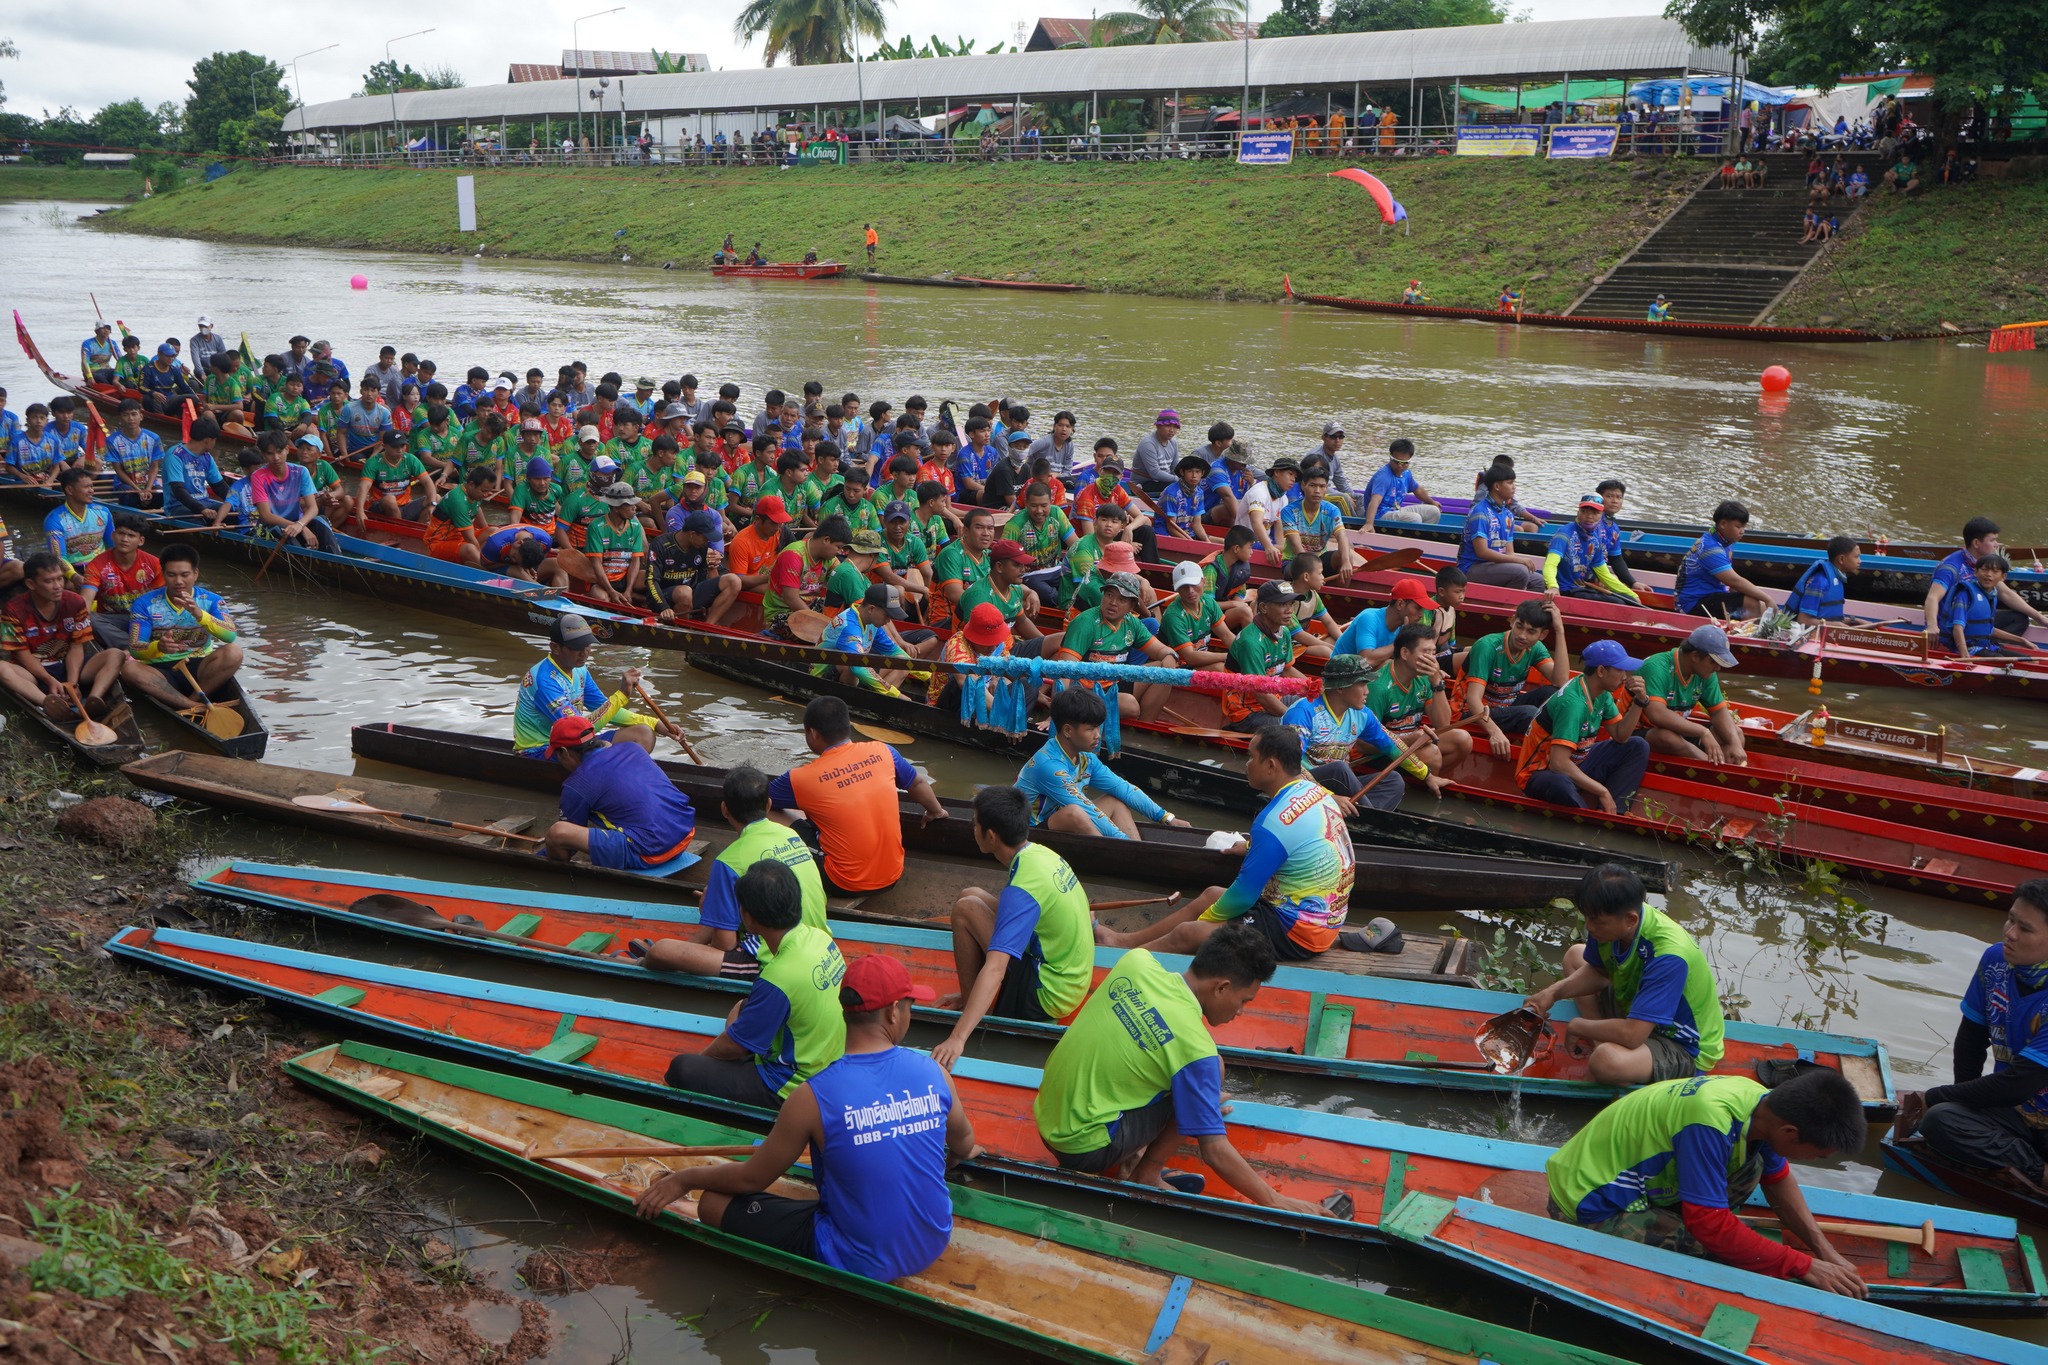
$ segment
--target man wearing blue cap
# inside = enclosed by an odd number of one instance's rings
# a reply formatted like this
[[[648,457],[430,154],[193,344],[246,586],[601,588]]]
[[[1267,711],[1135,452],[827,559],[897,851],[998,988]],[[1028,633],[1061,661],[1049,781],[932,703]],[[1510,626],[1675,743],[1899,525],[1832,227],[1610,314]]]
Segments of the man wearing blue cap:
[[[1640,670],[1642,714],[1650,747],[1656,752],[1737,765],[1747,764],[1741,719],[1723,695],[1717,673],[1738,666],[1723,628],[1710,624],[1697,627],[1678,648],[1646,658]],[[1704,708],[1708,718],[1704,725],[1690,719],[1695,708]]]
[[[202,396],[185,368],[177,359],[177,348],[167,342],[158,346],[155,358],[141,369],[138,385],[143,394],[142,403],[148,412],[156,414],[176,414],[185,399],[197,400]]]
[[[663,623],[672,623],[680,616],[702,615],[708,624],[721,625],[741,594],[742,582],[739,575],[722,571],[723,556],[712,546],[721,529],[719,513],[706,508],[687,512],[673,529],[667,530],[655,540],[649,551],[649,593]]]
[[[1634,675],[1644,666],[1613,640],[1599,640],[1587,646],[1580,657],[1584,671],[1561,687],[1541,708],[1524,736],[1515,769],[1516,782],[1532,797],[1560,806],[1597,809],[1612,815],[1625,810],[1642,781],[1650,757],[1649,741],[1634,733],[1642,717],[1643,684]],[[1625,686],[1631,701],[1625,715],[1614,694]],[[1611,725],[1611,739],[1596,740],[1603,725]]]

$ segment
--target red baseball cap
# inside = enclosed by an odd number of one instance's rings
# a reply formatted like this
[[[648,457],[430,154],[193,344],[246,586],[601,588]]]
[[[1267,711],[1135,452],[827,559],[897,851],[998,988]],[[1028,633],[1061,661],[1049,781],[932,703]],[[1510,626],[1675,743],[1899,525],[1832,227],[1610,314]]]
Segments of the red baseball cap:
[[[1027,564],[1035,563],[1033,555],[1014,539],[1000,539],[993,543],[989,552],[992,559]]]
[[[865,1012],[886,1008],[901,1000],[933,1001],[936,997],[931,988],[913,983],[908,970],[899,958],[875,952],[858,959],[847,968],[842,981],[840,997],[843,1010]]]
[[[1438,605],[1430,596],[1419,579],[1411,576],[1401,578],[1393,587],[1391,595],[1394,600],[1403,600],[1413,602],[1425,607],[1434,608]]]
[[[755,505],[756,514],[766,515],[772,521],[778,524],[785,524],[793,520],[792,516],[786,509],[783,499],[779,495],[771,494],[759,498]]]
[[[579,749],[594,738],[596,732],[593,723],[585,716],[573,715],[559,718],[551,728],[545,756],[551,759],[560,749]]]

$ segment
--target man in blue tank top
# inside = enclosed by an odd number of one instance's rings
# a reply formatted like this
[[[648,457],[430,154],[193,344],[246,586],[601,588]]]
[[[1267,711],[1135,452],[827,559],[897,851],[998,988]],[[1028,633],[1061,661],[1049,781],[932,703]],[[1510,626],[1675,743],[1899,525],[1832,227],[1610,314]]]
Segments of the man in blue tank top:
[[[700,1190],[698,1219],[725,1232],[883,1282],[921,1273],[945,1252],[953,1219],[945,1171],[977,1152],[971,1123],[946,1074],[925,1055],[898,1046],[911,1025],[911,999],[932,999],[931,990],[914,985],[900,959],[873,953],[848,967],[839,991],[846,1027],[846,1054],[788,1095],[769,1135],[745,1162],[707,1162],[656,1179],[635,1201],[643,1217],[655,1218],[686,1193]],[[802,1200],[765,1193],[809,1147],[818,1197]]]

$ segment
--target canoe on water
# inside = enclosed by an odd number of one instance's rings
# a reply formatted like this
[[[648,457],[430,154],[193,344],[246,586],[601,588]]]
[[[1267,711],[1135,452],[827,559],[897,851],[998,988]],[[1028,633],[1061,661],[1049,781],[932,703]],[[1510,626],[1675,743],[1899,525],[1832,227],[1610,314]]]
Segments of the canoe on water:
[[[710,267],[710,272],[714,277],[727,278],[794,279],[804,280],[833,277],[845,273],[847,265],[837,262],[785,262],[754,265],[735,264],[729,265],[715,264]]]
[[[734,835],[720,820],[707,825],[702,807],[692,847],[664,874],[642,874],[543,859],[518,837],[542,833],[555,816],[554,806],[179,751],[128,764],[123,771],[136,785],[263,818],[493,863],[523,876],[546,874],[634,889],[626,894],[669,902],[701,897],[712,859]],[[906,856],[903,878],[881,891],[829,900],[832,913],[885,923],[945,925],[961,887],[980,881],[1000,884],[995,865]],[[1470,940],[1415,933],[1402,955],[1343,953],[1339,959],[1347,970],[1465,983],[1476,968]],[[336,797],[376,809],[453,822],[464,829],[399,817],[324,809],[296,803],[301,798]],[[1163,893],[1133,881],[1118,883],[1085,879],[1094,899],[1126,900]],[[1108,912],[1104,922],[1126,932],[1169,912],[1163,904]]]
[[[1584,876],[1585,864],[1515,856],[1441,852],[1373,844],[1361,834],[1373,874],[1353,885],[1352,908],[1370,912],[1524,909],[1572,894]],[[1194,891],[1232,881],[1241,867],[1242,855],[1205,846],[1213,831],[1146,824],[1140,844],[1038,828],[1032,838],[1059,853],[1080,876],[1127,879],[1133,875],[1133,855],[1147,859],[1148,880],[1165,890]],[[461,776],[540,791],[559,791],[562,772],[557,765],[521,757],[506,739],[386,723],[352,728],[350,742],[356,756],[448,776]],[[926,825],[921,807],[906,798],[901,804],[902,832],[907,850],[981,859],[972,837],[972,801],[942,798],[954,819]],[[657,762],[700,812],[717,812],[726,770],[661,757]]]
[[[230,758],[254,760],[262,758],[267,749],[269,731],[238,676],[215,690],[212,699],[216,707],[240,718],[240,733],[216,735],[204,723],[205,709],[195,700],[184,710],[168,706],[149,693],[142,693],[143,700],[184,738]]]
[[[104,769],[122,767],[143,757],[152,747],[139,730],[133,711],[118,683],[108,697],[112,706],[101,722],[115,733],[114,741],[106,744],[88,744],[76,734],[79,721],[53,722],[40,706],[32,705],[8,688],[0,687],[0,693],[31,728],[40,732],[87,766]]]
[[[721,1232],[697,1221],[694,1198],[672,1204],[651,1226],[786,1276],[799,1287],[823,1286],[884,1308],[984,1337],[1043,1358],[1110,1365],[1149,1361],[1164,1365],[1483,1365],[1620,1365],[1616,1358],[1376,1292],[954,1183],[952,1236],[940,1260],[919,1274],[885,1284]],[[319,1049],[285,1064],[288,1075],[329,1098],[439,1141],[461,1153],[630,1218],[632,1199],[663,1171],[708,1163],[713,1157],[548,1157],[546,1151],[629,1146],[751,1145],[752,1132],[479,1069],[352,1042]],[[775,1193],[804,1198],[815,1192],[802,1167],[773,1187]]]
[[[1881,1142],[1882,1158],[1888,1168],[1930,1186],[1951,1197],[1960,1198],[2038,1226],[2048,1226],[2048,1196],[1995,1178],[1993,1171],[1959,1165],[1934,1152],[1920,1135],[1898,1140],[1888,1134]]]
[[[1326,969],[1356,955],[1337,950],[1312,965],[1283,965],[1238,1019],[1214,1031],[1229,1066],[1449,1089],[1517,1092],[1526,1097],[1603,1101],[1623,1092],[1590,1080],[1586,1062],[1552,1046],[1512,1076],[1495,1071],[1474,1041],[1490,1017],[1519,1008],[1520,995]],[[369,873],[227,860],[191,881],[194,890],[250,905],[304,914],[450,947],[500,953],[535,963],[647,981],[650,974],[629,957],[568,955],[551,947],[610,955],[635,939],[674,936],[698,922],[694,911]],[[1754,1075],[1758,1062],[1806,1057],[1844,1072],[1857,1087],[1872,1121],[1888,1121],[1896,1109],[1888,1053],[1868,1039],[1731,1022],[1721,1073]],[[830,929],[849,957],[881,952],[903,960],[915,980],[941,995],[958,990],[950,932],[834,921]],[[984,1028],[1048,1042],[1059,1037],[1059,1024],[990,1018]],[[729,979],[661,974],[654,978],[694,988],[744,993],[748,983]],[[919,1005],[917,1016],[950,1028],[958,1017],[954,1011]],[[1122,956],[1121,949],[1096,950],[1097,982]],[[411,904],[396,916],[381,898],[394,896]],[[510,936],[490,939],[464,931],[465,924]],[[1185,968],[1185,957],[1161,954],[1175,971]],[[1552,1016],[1561,1022],[1575,1012],[1565,1003]]]
[[[1284,1227],[1341,1243],[1382,1239],[1403,1197],[1420,1192],[1448,1202],[1467,1198],[1537,1215],[1531,1251],[1475,1268],[1548,1298],[1587,1300],[1593,1310],[1645,1331],[1685,1283],[1640,1265],[1642,1247],[1617,1242],[1617,1263],[1594,1278],[1548,1264],[1577,1230],[1543,1219],[1545,1147],[1261,1102],[1239,1093],[1226,1122],[1232,1146],[1280,1192],[1317,1203],[1340,1191],[1353,1202],[1350,1216],[1296,1214],[1245,1203],[1190,1150],[1177,1154],[1173,1165],[1205,1175],[1207,1190],[1194,1195],[1062,1171],[1049,1163],[1030,1114],[1041,1074],[1033,1068],[964,1058],[954,1067],[955,1086],[974,1119],[984,1154],[966,1165],[970,1172],[1091,1191],[1246,1223]],[[316,1016],[348,1033],[421,1048],[666,1108],[730,1117],[759,1130],[773,1120],[768,1112],[671,1089],[661,1082],[674,1055],[698,1051],[722,1031],[724,1020],[180,931],[129,927],[105,945],[116,957]],[[1844,1232],[1831,1238],[1869,1284],[1872,1300],[1932,1311],[2029,1315],[2048,1311],[2038,1258],[2010,1218],[1806,1186],[1808,1203],[1817,1218],[1912,1230],[1913,1243]],[[1861,1351],[1842,1360],[2017,1360],[2010,1343],[1914,1315],[1886,1311],[1859,1318]],[[1825,1340],[1847,1300],[1794,1297],[1772,1327]],[[1788,1286],[1745,1272],[1730,1272],[1746,1294],[1777,1295]],[[1929,1222],[1937,1235],[1932,1254],[1920,1243]],[[1689,1344],[1707,1359],[1728,1359],[1696,1341]]]

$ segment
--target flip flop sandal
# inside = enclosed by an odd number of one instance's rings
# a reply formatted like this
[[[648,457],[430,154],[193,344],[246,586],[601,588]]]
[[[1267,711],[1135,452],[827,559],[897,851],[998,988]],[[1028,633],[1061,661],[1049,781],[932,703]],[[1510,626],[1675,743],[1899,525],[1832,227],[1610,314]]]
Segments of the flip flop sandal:
[[[1755,1064],[1755,1073],[1758,1080],[1768,1088],[1775,1088],[1810,1070],[1820,1069],[1821,1064],[1801,1058],[1797,1059],[1762,1059]]]
[[[1206,1178],[1199,1173],[1168,1170],[1162,1173],[1162,1178],[1169,1187],[1183,1194],[1200,1195],[1206,1187]]]
[[[613,958],[629,959],[637,962],[643,960],[651,949],[652,940],[647,938],[631,939],[623,946],[610,954]]]

